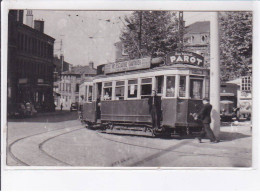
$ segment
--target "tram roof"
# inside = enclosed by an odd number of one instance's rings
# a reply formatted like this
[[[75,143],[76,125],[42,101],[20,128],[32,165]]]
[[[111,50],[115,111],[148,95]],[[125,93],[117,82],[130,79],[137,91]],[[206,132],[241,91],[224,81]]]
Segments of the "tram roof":
[[[144,73],[149,72],[161,71],[166,70],[174,70],[178,69],[179,70],[196,69],[205,70],[210,70],[204,67],[202,67],[186,64],[176,64],[174,65],[168,65],[160,66],[148,69],[135,70],[131,71],[120,72],[116,73],[104,74],[95,76],[95,78],[113,77],[118,76],[134,74]]]

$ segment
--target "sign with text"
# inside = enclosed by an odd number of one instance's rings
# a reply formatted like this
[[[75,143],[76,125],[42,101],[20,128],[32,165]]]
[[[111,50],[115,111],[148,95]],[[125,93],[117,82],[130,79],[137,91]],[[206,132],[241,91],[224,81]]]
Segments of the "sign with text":
[[[179,64],[188,64],[198,66],[203,66],[204,62],[204,57],[195,53],[182,51],[176,52],[175,52],[167,54],[166,59],[166,65]]]
[[[150,68],[150,62],[151,60],[149,56],[148,58],[136,59],[128,61],[114,63],[106,64],[104,70],[105,74],[120,72],[135,70],[142,69]]]

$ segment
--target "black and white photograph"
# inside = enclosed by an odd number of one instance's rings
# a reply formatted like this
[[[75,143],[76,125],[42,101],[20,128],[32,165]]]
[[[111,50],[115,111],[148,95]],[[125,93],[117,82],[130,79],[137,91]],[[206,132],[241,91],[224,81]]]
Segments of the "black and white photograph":
[[[2,138],[4,142],[2,164],[6,169],[53,169],[57,168],[70,169],[173,169],[235,169],[249,170],[253,168],[253,148],[254,128],[252,123],[256,118],[253,112],[253,76],[258,76],[253,73],[253,23],[254,17],[253,10],[195,10],[177,9],[173,8],[164,9],[84,9],[27,9],[12,8],[7,11],[7,33],[6,50],[6,60],[1,66],[7,71],[2,73],[2,92],[5,88],[5,98],[1,98],[1,104],[5,103],[6,122],[2,126]]]

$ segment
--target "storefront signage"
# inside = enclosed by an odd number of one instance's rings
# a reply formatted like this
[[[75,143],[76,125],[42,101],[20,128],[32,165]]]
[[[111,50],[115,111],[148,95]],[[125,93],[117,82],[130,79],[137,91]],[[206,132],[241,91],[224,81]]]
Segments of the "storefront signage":
[[[198,66],[203,66],[204,62],[204,57],[195,53],[189,52],[181,51],[179,52],[175,52],[167,54],[166,59],[166,65],[179,64],[188,64]]]
[[[105,74],[120,72],[135,70],[142,69],[150,68],[151,62],[151,60],[149,56],[148,58],[136,59],[128,61],[114,63],[106,64],[104,70]]]

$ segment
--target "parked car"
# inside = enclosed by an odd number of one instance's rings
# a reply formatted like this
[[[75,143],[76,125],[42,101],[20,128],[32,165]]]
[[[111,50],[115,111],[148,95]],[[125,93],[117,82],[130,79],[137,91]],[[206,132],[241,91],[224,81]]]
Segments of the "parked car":
[[[75,103],[71,103],[70,111],[77,110],[78,110],[78,103],[76,101]]]
[[[9,108],[8,113],[8,117],[22,117],[26,116],[26,108],[24,104],[22,103],[17,103],[15,104],[14,104],[10,106],[9,106],[8,110]]]

